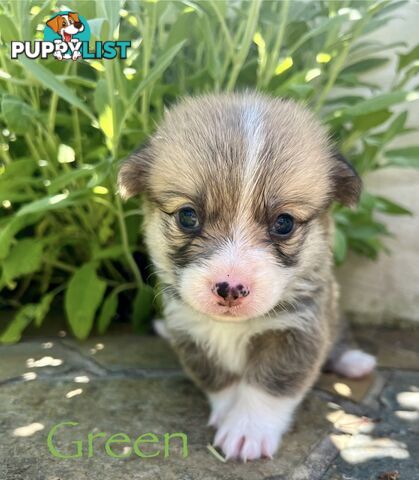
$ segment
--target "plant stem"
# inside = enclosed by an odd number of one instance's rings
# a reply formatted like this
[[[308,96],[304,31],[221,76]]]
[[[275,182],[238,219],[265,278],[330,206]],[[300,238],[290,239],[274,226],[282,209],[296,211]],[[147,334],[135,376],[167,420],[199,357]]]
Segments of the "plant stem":
[[[262,87],[267,87],[271,79],[276,67],[276,65],[279,59],[281,48],[287,25],[288,15],[290,3],[290,0],[283,0],[280,12],[280,18],[281,18],[278,32],[272,53],[270,57],[271,61],[269,62],[262,80]]]
[[[320,111],[330,91],[333,87],[339,74],[343,67],[347,58],[350,48],[361,32],[365,24],[365,23],[369,21],[369,16],[367,15],[357,22],[359,23],[354,30],[351,38],[345,41],[343,49],[333,63],[331,69],[329,73],[327,82],[318,99],[314,110],[317,114]]]
[[[121,202],[121,200],[117,194],[115,197],[117,208],[117,216],[119,224],[121,236],[122,244],[127,262],[133,274],[136,283],[139,288],[142,288],[143,282],[140,272],[136,263],[130,251],[126,226],[124,218],[124,214]]]
[[[233,67],[226,89],[228,91],[232,91],[236,85],[237,79],[250,49],[254,33],[257,25],[261,3],[261,0],[252,0],[248,14],[248,18],[240,49],[233,61]]]

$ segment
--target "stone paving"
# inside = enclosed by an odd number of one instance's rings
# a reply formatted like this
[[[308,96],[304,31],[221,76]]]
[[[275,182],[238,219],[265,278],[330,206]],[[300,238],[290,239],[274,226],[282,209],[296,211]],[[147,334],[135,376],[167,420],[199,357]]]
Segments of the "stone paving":
[[[359,381],[348,381],[330,374],[322,375],[315,388],[300,407],[293,429],[284,439],[282,448],[273,460],[263,460],[247,463],[225,462],[208,448],[214,432],[205,426],[208,414],[205,398],[185,377],[168,345],[157,337],[114,334],[79,343],[67,337],[30,337],[16,345],[0,346],[0,480],[134,480],[138,479],[191,480],[414,480],[419,478],[419,331],[357,329],[356,335],[363,346],[378,356],[379,368],[374,375]],[[59,455],[82,455],[76,458],[60,458],[52,454],[46,441],[53,426],[65,422],[77,423],[59,427],[51,441]],[[132,448],[136,438],[152,431],[156,436],[145,435],[137,445],[139,454]],[[92,440],[89,454],[88,433],[98,435]],[[117,433],[127,434],[114,437],[111,444],[108,437]],[[184,457],[186,437],[189,455]],[[186,436],[169,435],[182,431]]]

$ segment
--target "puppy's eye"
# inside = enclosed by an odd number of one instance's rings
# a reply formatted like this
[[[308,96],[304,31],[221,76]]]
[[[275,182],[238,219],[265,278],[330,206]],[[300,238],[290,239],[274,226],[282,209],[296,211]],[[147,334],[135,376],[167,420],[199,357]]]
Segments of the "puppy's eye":
[[[187,232],[193,232],[198,230],[200,226],[198,215],[194,209],[190,207],[183,207],[178,211],[176,215],[177,221],[181,229]]]
[[[273,234],[281,237],[285,237],[289,235],[293,231],[294,225],[294,220],[292,216],[288,214],[280,214],[277,218],[273,226],[272,231]]]

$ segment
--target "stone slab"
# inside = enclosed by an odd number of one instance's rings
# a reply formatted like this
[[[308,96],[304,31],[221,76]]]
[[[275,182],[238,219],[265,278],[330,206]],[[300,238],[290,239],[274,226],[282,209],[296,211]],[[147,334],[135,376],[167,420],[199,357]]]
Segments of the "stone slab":
[[[315,388],[329,393],[333,395],[337,395],[360,403],[366,396],[375,382],[377,374],[372,374],[360,379],[349,379],[330,373],[323,373],[316,383]]]
[[[179,363],[175,354],[168,343],[160,337],[150,335],[120,334],[102,337],[93,337],[84,342],[78,342],[73,339],[63,339],[64,343],[78,350],[85,356],[93,360],[109,370],[114,371],[124,369],[139,369],[144,368],[157,369],[180,369]]]
[[[223,463],[207,450],[207,444],[212,441],[213,431],[205,426],[208,413],[207,401],[187,379],[115,379],[96,378],[84,385],[66,381],[37,380],[6,385],[0,388],[0,429],[2,433],[0,443],[0,455],[3,460],[0,464],[0,478],[6,480],[78,480],[98,478],[113,480],[159,479],[168,480],[259,480],[271,477],[288,478],[290,473],[308,457],[330,430],[331,425],[326,419],[328,408],[326,402],[312,394],[302,405],[297,415],[297,422],[292,430],[286,437],[282,448],[273,461],[262,460],[244,464],[236,462]],[[124,459],[111,458],[105,454],[102,439],[95,440],[94,455],[90,458],[60,459],[52,456],[47,447],[47,435],[52,426],[64,421],[72,421],[80,423],[78,427],[64,427],[56,436],[58,448],[70,452],[74,440],[87,437],[88,432],[99,430],[108,434],[124,432],[134,439],[142,433],[151,432],[161,435],[165,433],[182,432],[187,433],[189,444],[189,457],[182,458],[180,446],[174,446],[169,457],[142,459],[134,455]],[[82,391],[69,398],[68,394],[82,387]]]
[[[0,383],[6,381],[13,379],[18,379],[24,376],[29,380],[38,375],[63,375],[72,371],[86,372],[86,364],[80,356],[60,343],[60,339],[54,338],[41,338],[37,339],[26,340],[14,345],[3,345],[0,349]]]
[[[377,413],[378,417],[372,423],[365,419],[359,418],[358,427],[355,431],[348,430],[348,425],[354,427],[356,418],[352,418],[352,422],[340,422],[340,427],[330,436],[340,452],[324,477],[324,480],[340,480],[344,479],[359,480],[375,480],[386,473],[398,471],[400,480],[419,480],[419,463],[418,459],[419,445],[419,373],[394,371],[379,398],[381,407]]]

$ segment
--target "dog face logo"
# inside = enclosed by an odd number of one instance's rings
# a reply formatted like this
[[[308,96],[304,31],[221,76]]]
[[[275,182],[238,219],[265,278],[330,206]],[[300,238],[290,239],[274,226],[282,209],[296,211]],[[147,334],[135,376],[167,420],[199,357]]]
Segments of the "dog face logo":
[[[61,35],[63,41],[68,42],[72,41],[72,36],[84,30],[84,25],[80,22],[78,13],[70,12],[67,14],[61,14],[54,17],[50,19],[47,23],[48,26],[57,33]]]
[[[81,57],[80,48],[65,48],[70,46],[74,47],[82,41],[88,41],[90,36],[90,29],[85,19],[76,12],[68,11],[60,12],[47,21],[44,33],[44,40],[49,41],[53,41],[58,44],[62,42],[62,49],[54,52],[54,57],[59,60],[68,59],[76,60]]]

